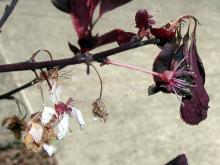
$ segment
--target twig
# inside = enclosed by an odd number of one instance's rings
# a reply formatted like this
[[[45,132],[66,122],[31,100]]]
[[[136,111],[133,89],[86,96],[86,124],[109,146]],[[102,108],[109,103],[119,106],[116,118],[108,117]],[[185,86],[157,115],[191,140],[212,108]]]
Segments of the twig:
[[[103,91],[103,86],[102,79],[98,71],[94,65],[92,64],[90,64],[97,74],[98,77],[100,82],[100,93],[99,97],[101,100]]]
[[[11,4],[10,5],[6,5],[4,13],[0,20],[0,31],[1,33],[1,29],[4,24],[7,20],[9,16],[10,16],[16,5],[18,1],[19,0],[12,0]]]
[[[32,86],[38,82],[37,78],[36,78],[31,81],[19,87],[8,92],[4,94],[0,95],[0,101],[2,99],[6,99],[11,98],[9,97],[15,94],[15,93],[20,92],[20,91]]]
[[[0,73],[3,72],[19,71],[26,70],[30,70],[39,69],[58,66],[60,70],[64,68],[65,66],[69,65],[73,65],[83,63],[86,61],[86,58],[79,58],[75,57],[73,58],[69,58],[60,60],[48,61],[42,62],[38,62],[30,63],[32,62],[27,62],[12,64],[0,65]],[[105,51],[94,54],[91,56],[93,61],[102,62],[104,61],[102,60],[106,58],[109,56],[114,55],[121,52],[139,47],[146,45],[154,44],[158,44],[160,42],[158,39],[154,38],[153,39],[142,41],[136,42],[138,43],[133,43],[130,45],[128,45],[122,46]],[[0,95],[0,100],[2,99],[6,99],[18,92],[32,86],[38,82],[37,78],[36,78],[31,81],[15,89],[4,94]]]
[[[0,65],[0,73],[3,72],[21,71],[30,70],[47,68],[56,67],[64,67],[70,65],[74,65],[82,63],[85,63],[87,59],[83,56],[78,57],[68,58],[58,60],[48,61],[38,62],[34,62],[30,61],[17,63]],[[124,51],[125,51],[139,47],[141,47],[145,45],[156,44],[159,42],[159,39],[153,38],[153,39],[142,41],[137,42],[132,44],[118,47],[105,51],[97,53],[92,55],[92,57],[91,61],[103,62],[102,61],[102,60],[108,57]]]

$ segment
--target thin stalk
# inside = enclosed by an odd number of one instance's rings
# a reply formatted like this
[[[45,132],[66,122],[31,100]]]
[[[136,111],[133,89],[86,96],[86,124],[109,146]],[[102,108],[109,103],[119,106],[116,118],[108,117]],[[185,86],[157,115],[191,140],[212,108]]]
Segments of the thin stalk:
[[[99,78],[100,82],[100,94],[99,98],[101,99],[102,98],[103,86],[102,80],[100,75],[98,71],[93,64],[90,64],[93,68],[97,74]]]
[[[145,69],[135,66],[130,65],[128,64],[124,64],[110,60],[109,60],[105,63],[108,64],[114,65],[118,66],[131,69],[134,70],[146,73],[151,75],[156,76],[160,78],[162,78],[162,75],[159,73]]]

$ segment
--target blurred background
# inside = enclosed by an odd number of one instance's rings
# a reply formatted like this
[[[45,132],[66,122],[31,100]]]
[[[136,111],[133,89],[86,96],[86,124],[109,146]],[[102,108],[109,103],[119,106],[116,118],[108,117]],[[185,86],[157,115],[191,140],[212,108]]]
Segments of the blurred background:
[[[83,112],[87,125],[85,130],[81,131],[75,120],[71,118],[70,125],[72,132],[56,145],[57,149],[55,157],[59,165],[110,165],[114,164],[121,165],[139,165],[143,164],[156,165],[164,164],[179,154],[186,153],[190,165],[215,165],[220,164],[220,113],[219,109],[220,91],[219,83],[220,79],[219,57],[220,45],[219,21],[220,13],[220,2],[216,0],[167,0],[135,0],[104,15],[93,31],[102,34],[115,28],[119,28],[136,33],[134,16],[138,9],[145,8],[153,14],[159,27],[184,14],[191,14],[198,18],[201,24],[198,29],[197,38],[198,49],[206,70],[206,88],[210,97],[210,108],[208,112],[208,118],[197,126],[191,126],[186,124],[180,119],[179,110],[180,103],[174,95],[166,95],[162,93],[149,97],[147,93],[148,86],[153,83],[151,76],[138,72],[112,66],[106,66],[101,68],[96,64],[97,68],[102,76],[104,87],[103,96],[109,115],[107,123],[103,123],[93,120],[91,112],[91,103],[99,96],[99,81],[94,71],[87,77],[86,72],[86,66],[82,64],[68,67],[61,72],[70,71],[71,79],[62,79],[63,91],[63,98],[72,97],[83,102],[75,106]],[[77,41],[77,36],[72,26],[70,16],[57,10],[49,0],[20,0],[14,11],[4,26],[0,35],[0,64],[27,61],[34,52],[40,49],[48,49],[53,55],[54,59],[66,58],[72,56],[67,44],[68,40],[75,45]],[[111,58],[119,61],[151,69],[153,61],[159,50],[156,46],[147,46],[118,54]],[[29,81],[35,77],[32,71],[25,72],[0,73],[1,94]],[[34,86],[19,93],[15,96],[22,99],[31,113],[41,110],[43,105],[38,86]],[[0,100],[1,119],[17,112],[17,108],[14,103],[6,100]],[[5,146],[13,142],[14,138],[8,131],[0,127],[0,146]],[[0,0],[0,13],[3,13],[5,5],[11,1],[5,0]],[[115,43],[92,51],[97,52],[117,46]],[[47,55],[43,54],[38,56],[39,61],[47,59]]]

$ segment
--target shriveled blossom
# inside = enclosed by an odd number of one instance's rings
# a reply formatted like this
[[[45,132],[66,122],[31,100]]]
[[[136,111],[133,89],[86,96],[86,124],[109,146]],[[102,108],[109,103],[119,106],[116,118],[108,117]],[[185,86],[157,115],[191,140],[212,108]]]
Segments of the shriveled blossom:
[[[29,150],[36,152],[40,152],[43,148],[48,154],[48,155],[52,155],[56,150],[54,146],[50,144],[55,140],[57,140],[57,136],[54,129],[54,121],[56,120],[56,116],[52,117],[50,121],[42,123],[42,114],[46,115],[44,111],[49,111],[47,110],[51,108],[46,107],[43,112],[39,112],[35,114],[34,115],[31,120],[27,125],[27,128],[24,134],[24,137],[23,142],[28,150]]]
[[[85,124],[82,114],[78,109],[74,107],[74,102],[72,98],[69,98],[67,102],[63,104],[61,94],[62,92],[61,85],[58,78],[59,75],[57,67],[41,73],[40,78],[41,81],[46,80],[50,86],[49,91],[49,98],[54,105],[54,108],[44,106],[43,110],[32,115],[31,121],[27,125],[24,135],[23,142],[28,150],[31,150],[35,152],[39,152],[44,150],[49,154],[47,155],[52,155],[56,151],[56,147],[53,145],[54,141],[60,140],[64,138],[69,130],[69,117],[75,117],[82,130],[84,128]]]
[[[95,119],[98,118],[102,121],[105,122],[106,122],[108,117],[108,113],[105,108],[104,102],[99,98],[98,98],[93,102],[92,106],[92,110],[93,116]]]
[[[26,121],[25,123],[24,118],[20,118],[16,115],[12,115],[14,116],[8,117],[3,119],[2,124],[3,127],[5,127],[11,131],[12,131],[13,135],[14,133],[15,138],[19,140],[20,138],[21,140],[22,132],[23,131],[24,131],[26,127]]]

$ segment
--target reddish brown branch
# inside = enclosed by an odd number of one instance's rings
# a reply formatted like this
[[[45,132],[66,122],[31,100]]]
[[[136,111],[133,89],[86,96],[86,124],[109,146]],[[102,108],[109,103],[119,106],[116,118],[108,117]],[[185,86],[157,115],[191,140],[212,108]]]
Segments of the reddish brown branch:
[[[57,60],[50,61],[36,62],[30,61],[17,63],[0,65],[0,73],[3,72],[21,71],[38,69],[56,67],[63,67],[65,66],[78,64],[87,62],[85,56],[81,55],[83,56],[77,57],[69,58]],[[92,55],[91,61],[93,61],[102,62],[102,58],[103,59],[121,52],[139,47],[146,45],[152,44],[156,44],[160,41],[158,39],[154,38],[152,39],[143,41],[135,42],[135,43],[115,48],[105,51],[97,53]]]
[[[0,65],[0,73],[3,72],[21,71],[28,70],[32,70],[46,68],[54,67],[58,67],[61,69],[69,65],[74,65],[82,63],[84,63],[88,61],[87,56],[83,55],[79,56],[77,56],[72,58],[68,58],[59,60],[48,61],[40,62],[32,62],[30,61],[12,64],[8,64]],[[121,52],[139,47],[146,45],[154,44],[158,44],[160,42],[159,39],[153,38],[153,39],[142,41],[135,42],[130,44],[118,47],[108,50],[91,55],[91,59],[89,59],[89,60],[99,62],[103,62],[103,59]],[[35,79],[11,91],[4,94],[0,95],[0,100],[2,99],[6,99],[12,95],[35,84],[38,82],[37,79]]]

